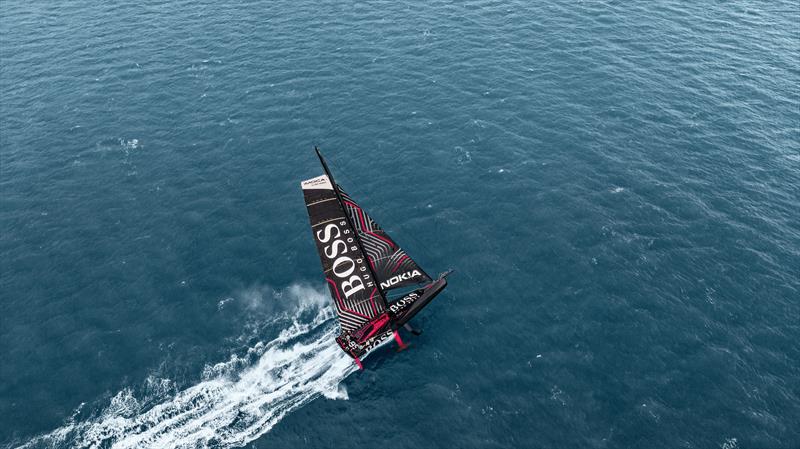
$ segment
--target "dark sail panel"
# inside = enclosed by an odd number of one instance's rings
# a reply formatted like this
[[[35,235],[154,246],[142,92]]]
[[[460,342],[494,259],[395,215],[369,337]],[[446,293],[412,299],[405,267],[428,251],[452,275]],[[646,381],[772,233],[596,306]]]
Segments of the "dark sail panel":
[[[315,241],[325,274],[343,330],[351,332],[357,329],[386,310],[386,301],[367,264],[368,260],[357,244],[354,230],[350,226],[328,176],[324,175],[301,183]]]
[[[350,216],[350,220],[356,228],[363,247],[367,254],[369,261],[383,291],[428,282],[432,280],[416,262],[408,256],[402,248],[394,242],[391,238],[357,203],[338,186],[344,206]]]

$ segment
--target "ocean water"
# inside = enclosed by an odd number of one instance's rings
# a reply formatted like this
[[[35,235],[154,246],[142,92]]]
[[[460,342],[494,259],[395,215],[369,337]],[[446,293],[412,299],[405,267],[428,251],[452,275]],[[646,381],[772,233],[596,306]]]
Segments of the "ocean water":
[[[3,0],[0,14],[0,448],[322,448],[345,447],[451,448],[800,448],[800,7],[796,1],[623,2],[619,1],[247,1],[39,2]],[[454,267],[449,288],[414,320],[425,331],[406,352],[383,348],[359,372],[332,341],[337,331],[298,183],[321,173],[312,145],[320,145],[340,183],[432,274]]]

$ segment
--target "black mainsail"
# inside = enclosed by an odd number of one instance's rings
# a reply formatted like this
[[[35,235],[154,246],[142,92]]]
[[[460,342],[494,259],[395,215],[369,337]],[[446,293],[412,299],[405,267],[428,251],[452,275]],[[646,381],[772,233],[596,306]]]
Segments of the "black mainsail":
[[[379,288],[366,256],[357,240],[356,233],[340,201],[333,184],[327,174],[301,183],[316,244],[326,278],[342,328],[346,331],[354,331],[386,310],[387,304],[382,292]]]
[[[319,150],[315,149],[326,174],[301,182],[314,238],[342,331],[337,340],[341,347],[361,365],[358,359],[393,336],[404,347],[397,331],[446,286],[445,273],[435,281],[348,195],[335,182]],[[388,304],[384,291],[424,283],[428,284],[405,295],[397,301]]]

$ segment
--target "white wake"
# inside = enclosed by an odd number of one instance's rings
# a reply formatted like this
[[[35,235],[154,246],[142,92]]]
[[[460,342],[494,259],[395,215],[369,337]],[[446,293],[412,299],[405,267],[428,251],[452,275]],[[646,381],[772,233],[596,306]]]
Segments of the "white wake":
[[[37,436],[20,447],[25,449],[70,447],[83,448],[222,448],[241,447],[266,433],[287,414],[321,395],[333,398],[346,398],[346,392],[339,387],[340,382],[356,369],[353,363],[338,347],[334,340],[336,329],[333,310],[329,306],[321,307],[318,300],[307,300],[295,316],[300,316],[311,309],[313,319],[304,323],[296,319],[272,341],[257,344],[249,349],[249,354],[255,356],[255,362],[249,364],[234,355],[229,362],[206,368],[206,380],[169,396],[158,404],[143,410],[129,389],[123,390],[112,399],[111,404],[93,419],[70,422],[48,434]],[[313,289],[293,287],[297,291],[319,295]]]

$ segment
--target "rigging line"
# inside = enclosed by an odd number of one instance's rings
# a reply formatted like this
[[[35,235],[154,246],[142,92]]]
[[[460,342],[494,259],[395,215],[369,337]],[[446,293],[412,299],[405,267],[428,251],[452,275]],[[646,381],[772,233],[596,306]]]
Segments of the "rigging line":
[[[397,252],[398,251],[396,251],[391,254],[387,256],[383,257],[376,258],[372,259],[374,263],[375,262],[380,261],[380,260],[389,259],[395,256]],[[399,251],[403,251],[405,254],[405,251],[401,250]]]

